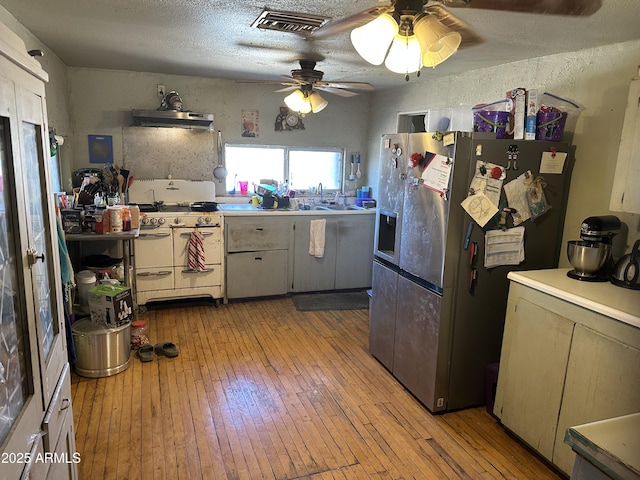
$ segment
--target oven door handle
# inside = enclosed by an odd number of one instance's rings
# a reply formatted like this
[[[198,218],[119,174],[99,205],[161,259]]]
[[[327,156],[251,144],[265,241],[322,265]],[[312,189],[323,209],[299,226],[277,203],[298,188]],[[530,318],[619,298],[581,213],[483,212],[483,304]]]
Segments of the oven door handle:
[[[213,232],[201,232],[201,235],[204,237],[209,237],[213,235]],[[188,232],[183,232],[179,234],[182,237],[190,237],[192,233]]]
[[[185,228],[187,225],[184,223],[175,223],[170,225],[170,228],[174,229],[175,228]]]
[[[142,272],[136,273],[136,276],[144,277],[155,276],[164,276],[171,275],[173,271],[169,271],[163,270],[164,271],[152,272]]]
[[[171,233],[166,232],[164,233],[140,233],[138,238],[163,238],[171,235]]]
[[[189,269],[185,270],[182,270],[182,273],[189,274],[195,274],[208,273],[213,271],[215,269],[210,268],[206,268],[202,270],[193,270]]]

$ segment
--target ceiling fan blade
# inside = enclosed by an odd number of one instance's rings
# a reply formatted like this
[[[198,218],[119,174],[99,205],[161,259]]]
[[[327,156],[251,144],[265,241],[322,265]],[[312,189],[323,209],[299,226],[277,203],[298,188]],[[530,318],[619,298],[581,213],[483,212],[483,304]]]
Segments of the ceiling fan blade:
[[[479,45],[485,41],[467,24],[452,14],[444,8],[436,5],[426,7],[425,11],[430,14],[435,15],[441,23],[450,29],[461,34],[462,40],[459,48],[465,48]]]
[[[309,37],[313,39],[320,39],[336,35],[363,25],[367,23],[383,13],[394,10],[389,4],[384,6],[373,7],[350,16],[341,19],[334,22],[330,22],[321,27],[313,32]]]
[[[295,90],[300,87],[297,84],[295,85],[291,85],[274,91],[277,92],[286,92]]]
[[[333,94],[344,97],[350,97],[358,95],[358,93],[347,90],[342,89],[329,86],[314,86],[315,89],[324,91]]]
[[[242,79],[238,79],[240,80],[235,80],[236,83],[245,83],[260,84],[281,85],[285,85],[295,87],[299,87],[300,83],[294,80],[289,81],[269,80]]]
[[[342,89],[351,89],[360,90],[373,91],[374,89],[373,85],[365,82],[337,82],[330,81],[326,82],[318,82],[314,85],[318,88],[323,87]]]
[[[443,5],[449,7],[466,7],[482,9],[489,9],[530,13],[545,14],[579,16],[587,16],[591,15],[600,9],[602,5],[602,0],[437,0]]]

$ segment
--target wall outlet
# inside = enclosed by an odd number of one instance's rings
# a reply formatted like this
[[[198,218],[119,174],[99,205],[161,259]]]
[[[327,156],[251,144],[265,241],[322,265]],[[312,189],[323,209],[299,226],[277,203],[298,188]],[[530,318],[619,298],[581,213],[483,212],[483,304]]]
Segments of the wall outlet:
[[[436,404],[437,408],[440,408],[444,407],[444,398],[440,397],[439,399],[438,397]]]
[[[157,87],[157,93],[159,97],[164,97],[165,95],[165,86],[160,84],[158,84]]]

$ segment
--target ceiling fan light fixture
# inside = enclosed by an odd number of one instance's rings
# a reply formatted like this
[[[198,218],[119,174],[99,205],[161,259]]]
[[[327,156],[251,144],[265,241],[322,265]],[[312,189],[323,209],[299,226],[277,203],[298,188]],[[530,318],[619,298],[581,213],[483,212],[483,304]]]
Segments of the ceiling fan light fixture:
[[[422,66],[420,45],[416,35],[403,35],[397,34],[392,43],[385,61],[385,65],[387,69],[395,73],[405,74],[414,73],[420,70]]]
[[[415,35],[417,36],[422,54],[421,62],[423,66],[430,67],[434,67],[446,60],[457,51],[462,39],[460,33],[451,30],[444,25],[433,15],[424,15],[415,22],[413,27]]]
[[[308,100],[310,104],[312,113],[318,113],[324,109],[328,105],[328,101],[315,91],[308,95]]]
[[[296,89],[296,90],[283,99],[285,103],[289,109],[295,112],[303,114],[309,113],[311,110],[311,105],[308,99],[305,95],[300,89]]]
[[[385,13],[380,15],[373,20],[362,26],[351,31],[351,41],[354,47],[360,56],[368,62],[374,65],[381,65],[384,61],[389,47],[399,30],[399,26],[395,19],[389,14]]]

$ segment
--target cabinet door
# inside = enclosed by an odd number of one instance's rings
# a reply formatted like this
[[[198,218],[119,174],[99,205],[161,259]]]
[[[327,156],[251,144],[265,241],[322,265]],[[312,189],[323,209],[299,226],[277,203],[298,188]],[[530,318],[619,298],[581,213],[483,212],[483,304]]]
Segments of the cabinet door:
[[[570,447],[563,442],[565,433],[569,427],[634,413],[640,411],[640,350],[621,343],[586,327],[577,325],[575,331],[567,369],[563,402],[560,413],[553,457],[553,463],[566,473],[570,474],[575,455]],[[630,336],[637,335],[637,330],[629,326]]]
[[[46,143],[47,133],[45,122],[45,105],[41,94],[20,86],[18,90],[18,118],[20,122],[22,159],[24,166],[20,179],[23,183],[26,203],[25,222],[21,225],[26,234],[27,248],[27,268],[24,273],[27,284],[27,297],[33,300],[33,311],[38,329],[40,359],[43,369],[43,388],[44,404],[48,405],[64,366],[67,361],[64,328],[64,316],[61,298],[62,291],[57,244],[53,232],[57,231],[54,213],[53,198],[50,187],[48,160],[49,150]]]
[[[288,290],[288,250],[271,250],[228,254],[226,264],[227,270],[226,286],[228,298],[245,298],[286,294]]]
[[[373,250],[375,223],[375,215],[346,215],[339,217],[337,224],[337,250],[335,280],[335,289],[369,288],[372,283]]]
[[[19,478],[25,467],[26,454],[42,450],[41,423],[66,359],[58,253],[55,233],[56,227],[49,179],[47,137],[43,82],[17,65],[30,65],[30,57],[14,63],[0,55],[0,271],[2,282],[0,309],[0,439],[2,457],[17,460],[2,465],[2,478]],[[0,37],[0,50],[6,46],[4,32]],[[28,466],[34,473],[39,467],[32,462]]]
[[[330,218],[326,218],[325,234],[325,246],[324,257],[318,258],[309,253],[311,220],[325,218],[321,217],[306,216],[295,220],[294,248],[293,287],[293,292],[305,292],[331,290],[335,287],[337,245],[336,241],[337,233],[337,222]]]
[[[574,325],[572,321],[546,310],[540,306],[520,298],[510,298],[508,302],[494,413],[499,417],[504,425],[549,460],[552,459],[554,444],[556,437],[556,426],[562,400],[564,381]]]
[[[634,79],[630,86],[627,107],[621,137],[610,203],[610,210],[633,213],[640,213],[640,190],[637,185],[640,177],[640,79]]]

